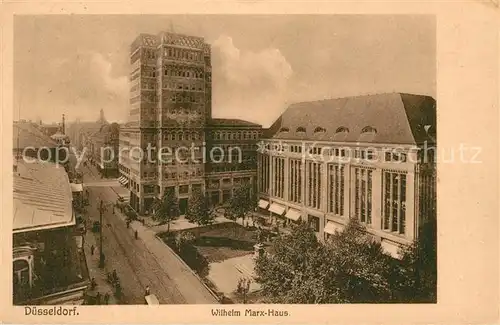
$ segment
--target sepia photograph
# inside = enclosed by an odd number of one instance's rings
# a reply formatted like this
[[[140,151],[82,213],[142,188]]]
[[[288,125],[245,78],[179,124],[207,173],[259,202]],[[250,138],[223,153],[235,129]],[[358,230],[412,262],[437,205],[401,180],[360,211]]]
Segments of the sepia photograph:
[[[0,321],[8,323],[40,323],[137,324],[160,323],[220,324],[327,324],[466,324],[495,323],[499,320],[498,233],[498,149],[500,52],[497,13],[494,2],[405,4],[305,3],[252,2],[152,4],[126,2],[35,2],[29,5],[9,0],[0,14],[0,101],[2,105],[2,254],[4,287]]]
[[[14,21],[13,222],[13,299],[14,305],[205,304],[256,304],[436,303],[437,259],[436,232],[436,158],[436,21],[433,15],[409,15],[193,16],[56,15],[52,16],[17,16]]]

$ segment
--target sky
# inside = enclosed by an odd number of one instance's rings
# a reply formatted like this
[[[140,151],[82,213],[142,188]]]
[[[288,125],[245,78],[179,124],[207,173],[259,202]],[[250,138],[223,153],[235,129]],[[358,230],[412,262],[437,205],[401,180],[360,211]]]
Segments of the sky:
[[[16,16],[14,25],[14,118],[41,120],[45,122],[60,121],[63,112],[68,120],[96,121],[102,108],[108,121],[126,122],[129,114],[129,51],[131,43],[140,32],[156,34],[163,30],[203,37],[212,46],[213,117],[240,118],[269,126],[291,103],[374,93],[401,92],[436,96],[436,29],[434,16],[416,15],[225,15],[52,15],[47,16]]]

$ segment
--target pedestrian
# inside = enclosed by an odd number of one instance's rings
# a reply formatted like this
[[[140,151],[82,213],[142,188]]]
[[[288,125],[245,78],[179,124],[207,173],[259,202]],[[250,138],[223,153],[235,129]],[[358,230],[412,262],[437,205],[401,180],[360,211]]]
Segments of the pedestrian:
[[[91,249],[91,255],[95,254],[94,253],[95,248],[94,245],[91,245],[90,251]]]
[[[135,235],[135,239],[138,239],[138,233],[136,229],[134,235]]]
[[[101,293],[99,292],[97,292],[96,299],[96,304],[99,305],[101,304]]]
[[[149,286],[146,286],[145,291],[145,296],[149,296],[150,294],[150,290]]]
[[[109,293],[106,292],[104,296],[104,304],[106,305],[110,304],[109,303],[110,296]]]
[[[115,213],[115,207],[113,205],[112,212],[114,215]]]
[[[91,279],[91,290],[94,290],[96,286],[97,285],[94,277]]]

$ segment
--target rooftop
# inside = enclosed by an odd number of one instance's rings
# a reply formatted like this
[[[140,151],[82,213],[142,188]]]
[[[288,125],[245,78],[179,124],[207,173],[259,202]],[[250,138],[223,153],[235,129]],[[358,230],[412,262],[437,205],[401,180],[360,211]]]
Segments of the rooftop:
[[[39,129],[39,126],[33,123],[27,122],[14,122],[13,127],[13,150],[18,148],[22,149],[27,147],[32,146],[36,148],[46,147],[50,147],[52,148],[57,147],[57,143],[47,135],[43,131]]]
[[[72,193],[68,176],[64,168],[51,163],[36,162],[28,163],[20,160],[17,164],[17,172],[14,172],[13,189],[14,208],[13,215],[13,227],[14,233],[45,229],[48,229],[71,225],[75,223],[72,211]]]
[[[259,124],[239,119],[218,118],[212,118],[208,123],[209,126],[237,126],[256,127],[262,127]]]
[[[380,94],[359,96],[298,103],[290,105],[266,132],[268,138],[283,139],[345,142],[415,144],[425,141],[435,141],[436,119],[436,111],[435,100],[428,96],[399,93]]]

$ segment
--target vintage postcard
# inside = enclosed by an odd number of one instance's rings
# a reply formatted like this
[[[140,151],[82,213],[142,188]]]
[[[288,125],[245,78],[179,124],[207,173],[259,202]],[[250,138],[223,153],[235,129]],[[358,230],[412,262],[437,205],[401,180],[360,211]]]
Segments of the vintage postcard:
[[[496,2],[430,4],[378,3],[283,3],[239,2],[219,4],[188,3],[23,3],[13,1],[2,6],[3,218],[2,321],[21,323],[494,323],[498,322],[498,111],[499,15]]]

